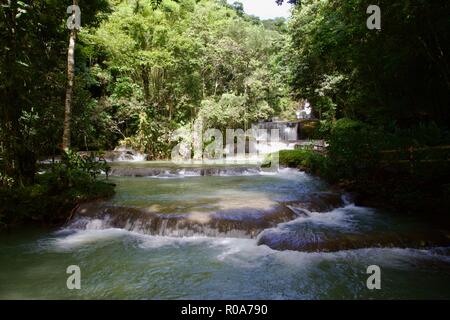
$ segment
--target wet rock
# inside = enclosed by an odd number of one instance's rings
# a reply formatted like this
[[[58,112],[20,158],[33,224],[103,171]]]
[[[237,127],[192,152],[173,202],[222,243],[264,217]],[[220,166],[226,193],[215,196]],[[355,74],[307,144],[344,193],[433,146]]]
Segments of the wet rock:
[[[173,168],[165,167],[157,168],[135,167],[130,167],[112,166],[110,173],[111,176],[136,177],[155,177],[168,178],[172,177],[195,176],[224,176],[247,175],[258,175],[261,169],[254,167],[219,168],[212,167],[210,168]]]
[[[277,232],[274,230],[267,230],[258,237],[258,245],[266,245],[275,250],[286,250],[308,252],[334,252],[343,250],[347,250],[367,248],[423,248],[435,246],[446,246],[450,245],[450,238],[446,233],[426,231],[399,234],[397,233],[373,233],[369,234],[343,233],[336,231],[320,232],[309,230],[302,233],[294,232]]]
[[[308,215],[308,212],[327,212],[340,207],[344,206],[344,202],[341,194],[330,192],[318,192],[314,193],[306,194],[302,200],[298,201],[292,201],[283,203],[291,209],[295,211],[300,215]]]
[[[205,212],[199,211],[189,212],[182,214],[163,214],[138,208],[114,206],[103,202],[95,202],[81,205],[69,227],[77,229],[86,229],[93,228],[97,229],[116,228],[152,235],[188,237],[197,235],[201,236],[247,238],[254,238],[263,230],[294,219],[297,215],[283,205],[273,205],[266,209],[247,207],[236,209],[225,209]]]

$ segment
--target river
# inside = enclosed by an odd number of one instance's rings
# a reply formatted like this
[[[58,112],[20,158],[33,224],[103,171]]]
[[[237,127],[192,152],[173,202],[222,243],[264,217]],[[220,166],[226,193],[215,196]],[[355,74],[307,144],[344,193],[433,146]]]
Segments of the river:
[[[160,164],[122,164],[113,168],[111,180],[117,184],[116,195],[108,201],[82,205],[68,224],[58,229],[24,228],[0,235],[0,299],[349,299],[450,298],[450,251],[447,232],[418,218],[355,206],[348,196],[340,193],[315,177],[292,169],[282,169],[274,173],[261,171],[258,167],[237,166],[232,168],[214,167],[165,168]],[[381,267],[381,290],[369,290],[366,285],[367,269],[371,264]],[[66,269],[71,264],[81,268],[81,290],[68,290]]]

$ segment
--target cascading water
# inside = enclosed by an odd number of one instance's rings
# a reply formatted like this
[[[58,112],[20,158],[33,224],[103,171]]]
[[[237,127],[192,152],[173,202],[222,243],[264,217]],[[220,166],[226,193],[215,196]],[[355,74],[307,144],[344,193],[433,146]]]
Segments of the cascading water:
[[[286,142],[284,143],[294,142],[300,140],[300,122],[261,122],[256,125],[256,129],[260,129],[264,130],[269,133],[273,130],[278,130],[280,138],[279,137],[280,142]]]
[[[117,175],[114,181],[118,182],[118,195],[110,201],[84,204],[79,207],[72,222],[68,225],[68,229],[84,230],[116,228],[142,234],[177,237],[188,237],[257,238],[258,243],[279,250],[320,251],[333,251],[369,247],[420,247],[422,239],[427,238],[434,245],[444,245],[449,242],[446,235],[436,232],[423,231],[407,232],[391,227],[396,223],[388,223],[381,232],[372,226],[384,225],[381,216],[370,209],[358,207],[348,202],[342,194],[326,191],[320,181],[293,169],[286,169],[268,175],[256,167],[218,168],[143,168],[138,165],[129,164],[126,170],[112,170],[112,175]],[[366,229],[366,221],[370,221],[371,228]],[[130,177],[142,177],[138,179]]]
[[[169,167],[171,166],[157,168],[153,167],[149,167],[144,164],[140,165],[132,166],[124,166],[112,165],[110,173],[112,176],[125,177],[136,177],[159,178],[179,178],[188,177],[211,176],[226,176],[249,175],[261,175],[261,169],[255,166],[248,166],[228,168],[226,167],[192,167],[188,168],[178,167]]]
[[[263,154],[267,154],[280,151],[281,150],[287,150],[294,149],[297,143],[300,138],[300,122],[261,122],[256,125],[253,125],[252,129],[256,131],[260,130],[261,132],[265,132],[265,134],[257,137],[258,145],[257,144],[258,153]],[[271,137],[271,134],[277,132],[278,132],[278,137],[274,138]]]
[[[255,166],[177,166],[164,163],[113,164],[111,180],[117,184],[115,196],[110,200],[84,204],[80,206],[69,223],[60,230],[17,233],[13,236],[0,235],[0,258],[12,262],[0,265],[0,298],[97,298],[164,299],[232,299],[391,298],[450,297],[450,255],[447,235],[434,226],[425,227],[423,221],[384,214],[373,209],[359,207],[318,179],[293,169],[282,169],[277,172],[265,172]],[[387,280],[382,291],[368,291],[365,285],[367,265],[380,265]],[[73,264],[79,265],[83,275],[83,290],[69,291],[65,288],[66,267]],[[414,289],[408,284],[408,279],[414,280]]]
[[[113,156],[111,160],[109,161],[133,161],[137,162],[146,160],[147,155],[141,153],[134,150],[123,147],[117,147],[113,152]]]

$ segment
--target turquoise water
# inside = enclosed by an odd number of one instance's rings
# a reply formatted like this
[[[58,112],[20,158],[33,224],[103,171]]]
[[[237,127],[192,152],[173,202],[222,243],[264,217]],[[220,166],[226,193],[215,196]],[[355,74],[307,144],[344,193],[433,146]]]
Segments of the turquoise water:
[[[16,230],[13,234],[0,233],[0,299],[253,299],[279,299],[450,298],[450,249],[445,247],[415,249],[409,248],[365,248],[327,252],[308,252],[272,249],[265,245],[258,245],[258,238],[207,237],[199,235],[188,237],[161,236],[141,233],[125,228],[111,228],[103,224],[92,223],[88,227],[76,228],[71,225],[55,230],[31,228]],[[113,178],[118,185],[117,194],[109,204],[155,210],[164,214],[205,213],[226,209],[230,212],[240,212],[246,208],[254,209],[269,206],[274,202],[292,201],[314,191],[323,191],[328,188],[324,183],[303,173],[291,171],[283,171],[275,175],[250,175],[195,177],[139,178],[119,177]],[[346,203],[341,207],[325,212],[302,216],[264,231],[280,236],[293,233],[299,238],[305,233],[338,238],[347,234],[362,235],[390,230],[414,229],[420,223],[399,217],[391,218],[384,213]],[[370,291],[366,288],[367,268],[370,264],[381,267],[381,290]],[[66,268],[70,265],[78,265],[81,270],[81,290],[68,290]]]

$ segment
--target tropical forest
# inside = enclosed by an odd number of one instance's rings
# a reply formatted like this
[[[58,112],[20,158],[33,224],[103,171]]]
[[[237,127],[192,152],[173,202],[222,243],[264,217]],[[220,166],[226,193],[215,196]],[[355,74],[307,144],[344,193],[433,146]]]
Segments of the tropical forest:
[[[233,299],[295,300],[302,299],[450,299],[450,2],[446,0],[240,0],[0,0],[0,299]],[[375,265],[383,271],[382,283],[369,284],[367,267]],[[69,270],[81,270],[82,278],[69,285]]]

